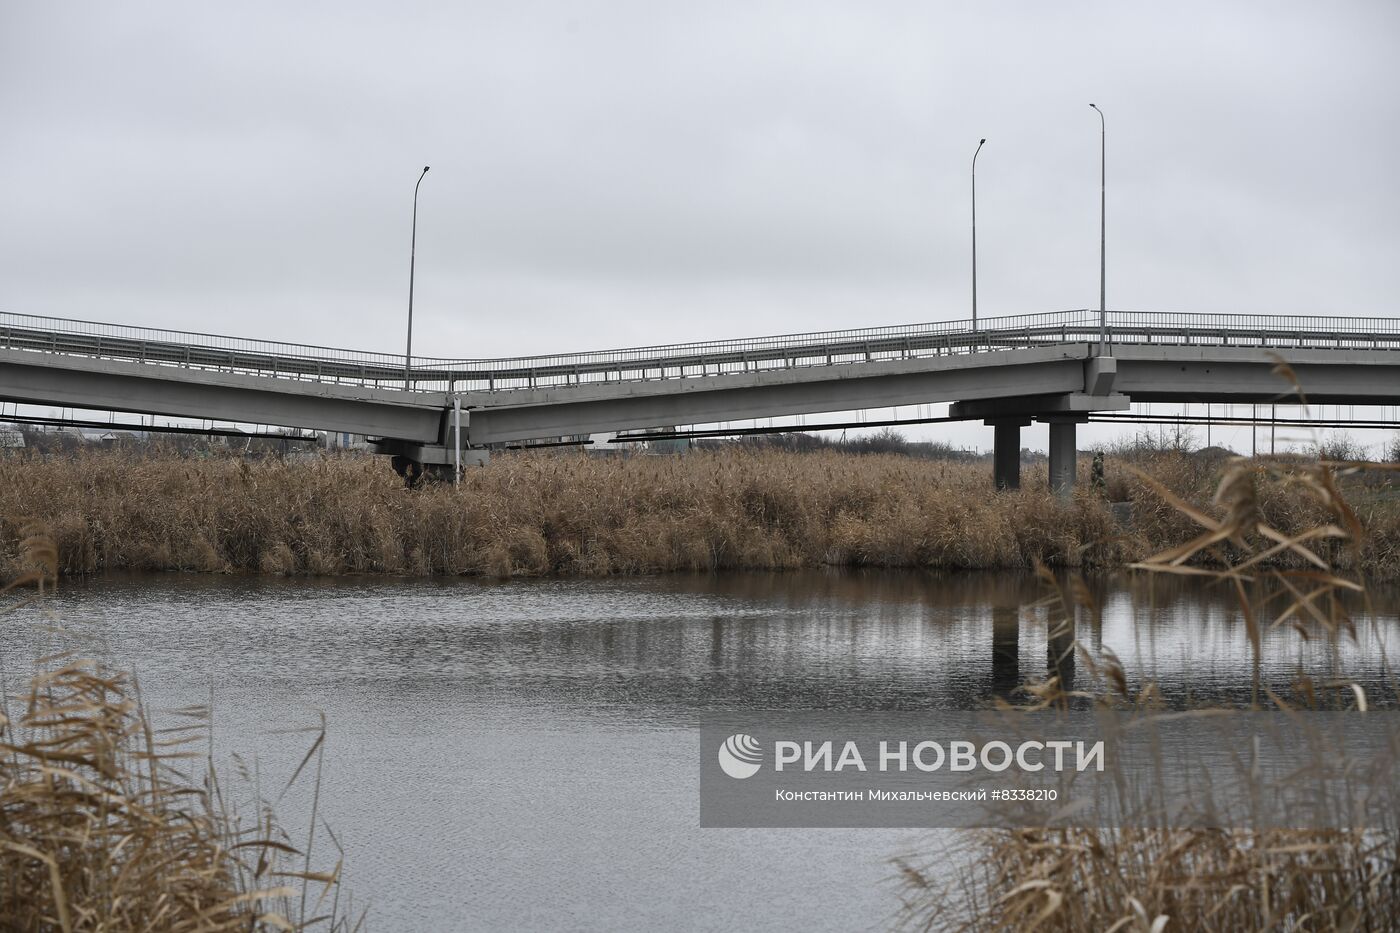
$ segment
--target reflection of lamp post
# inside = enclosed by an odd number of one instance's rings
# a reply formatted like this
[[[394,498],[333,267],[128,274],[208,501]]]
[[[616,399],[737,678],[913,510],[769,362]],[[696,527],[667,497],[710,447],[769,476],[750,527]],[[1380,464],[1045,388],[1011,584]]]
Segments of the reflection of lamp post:
[[[977,329],[977,265],[976,242],[976,200],[975,169],[977,157],[986,141],[984,137],[979,142],[977,149],[974,153],[971,176],[972,186],[972,320],[972,329],[975,333]]]
[[[1100,301],[1100,355],[1106,353],[1107,336],[1106,317],[1106,122],[1103,112],[1093,103],[1089,105],[1098,113],[1101,123],[1101,278]]]
[[[418,189],[424,177],[430,169],[425,165],[415,186],[413,205],[413,215],[411,241],[410,285],[408,308],[407,338],[405,360],[405,388],[411,388],[411,361],[414,275],[416,256],[416,210],[418,195]]]

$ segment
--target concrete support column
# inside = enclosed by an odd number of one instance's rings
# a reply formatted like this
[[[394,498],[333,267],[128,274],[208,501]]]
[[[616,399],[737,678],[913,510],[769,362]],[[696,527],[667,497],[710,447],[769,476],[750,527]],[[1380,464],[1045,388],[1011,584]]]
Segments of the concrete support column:
[[[1068,418],[1054,418],[1049,420],[1049,483],[1051,491],[1062,498],[1068,498],[1072,496],[1076,476],[1077,446],[1076,420]]]
[[[1077,439],[1076,424],[1072,421],[1051,421],[1049,425],[1049,483],[1051,491],[1063,498],[1068,498],[1072,495],[1076,471]]]
[[[1020,429],[1030,423],[1030,418],[1003,418],[984,422],[994,428],[994,483],[997,490],[1013,490],[1020,488]]]

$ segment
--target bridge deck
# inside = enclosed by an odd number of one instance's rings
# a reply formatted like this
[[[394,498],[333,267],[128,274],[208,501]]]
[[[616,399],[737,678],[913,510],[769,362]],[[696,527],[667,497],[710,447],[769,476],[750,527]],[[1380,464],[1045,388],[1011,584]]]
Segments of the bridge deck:
[[[1080,310],[984,319],[975,331],[968,320],[492,360],[413,359],[409,387],[422,392],[507,392],[514,389],[671,379],[1095,342],[1101,328],[1097,311]],[[404,358],[388,354],[13,314],[0,314],[0,349],[267,376],[344,385],[402,387],[405,381]],[[1174,313],[1108,312],[1109,341],[1114,345],[1151,345],[1333,349],[1400,350],[1400,319]]]

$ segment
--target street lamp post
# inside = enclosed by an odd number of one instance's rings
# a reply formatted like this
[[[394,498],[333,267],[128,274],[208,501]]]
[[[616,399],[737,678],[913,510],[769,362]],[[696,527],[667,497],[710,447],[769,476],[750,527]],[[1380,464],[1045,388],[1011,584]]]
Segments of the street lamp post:
[[[416,211],[419,185],[429,170],[429,166],[425,165],[415,186],[413,205],[413,214],[411,240],[410,282],[408,309],[407,336],[405,360],[405,388],[411,388],[411,358],[413,314],[414,277],[416,258]]]
[[[984,137],[979,142],[972,161],[971,180],[972,208],[972,329],[975,334],[977,328],[977,264],[976,241],[976,195],[975,170],[977,157],[986,141]]]
[[[1100,342],[1099,352],[1102,356],[1106,353],[1107,339],[1106,312],[1106,122],[1103,112],[1093,103],[1089,105],[1098,113],[1101,123],[1101,239]]]

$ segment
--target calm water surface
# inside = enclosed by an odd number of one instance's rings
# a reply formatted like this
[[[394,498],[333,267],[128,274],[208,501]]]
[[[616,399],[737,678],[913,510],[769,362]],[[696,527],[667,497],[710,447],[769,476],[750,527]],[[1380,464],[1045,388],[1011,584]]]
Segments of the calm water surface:
[[[346,849],[347,884],[378,930],[876,929],[886,927],[899,906],[889,857],[946,842],[921,830],[699,830],[694,724],[704,709],[975,709],[1023,679],[1045,673],[1048,649],[1042,612],[1017,610],[1046,595],[1033,580],[1015,576],[808,573],[494,583],[350,579],[323,581],[167,576],[67,584],[53,605],[68,627],[101,639],[100,651],[137,670],[151,705],[168,708],[215,699],[218,754],[240,753],[270,794],[284,783],[308,746],[307,736],[282,730],[313,724],[322,710],[330,723],[321,808]],[[1158,680],[1174,702],[1248,699],[1251,668],[1241,619],[1227,596],[1196,583],[1157,586],[1097,581],[1102,622],[1080,621],[1079,639],[1114,649],[1131,672]],[[1279,630],[1266,637],[1263,677],[1284,690],[1299,670],[1321,677],[1342,669],[1362,680],[1376,703],[1395,696],[1383,657],[1397,632],[1395,593],[1384,591],[1374,615],[1359,615],[1357,643],[1338,646]],[[12,677],[55,638],[10,617],[4,667]],[[293,793],[280,807],[290,825],[304,825],[306,803]]]

